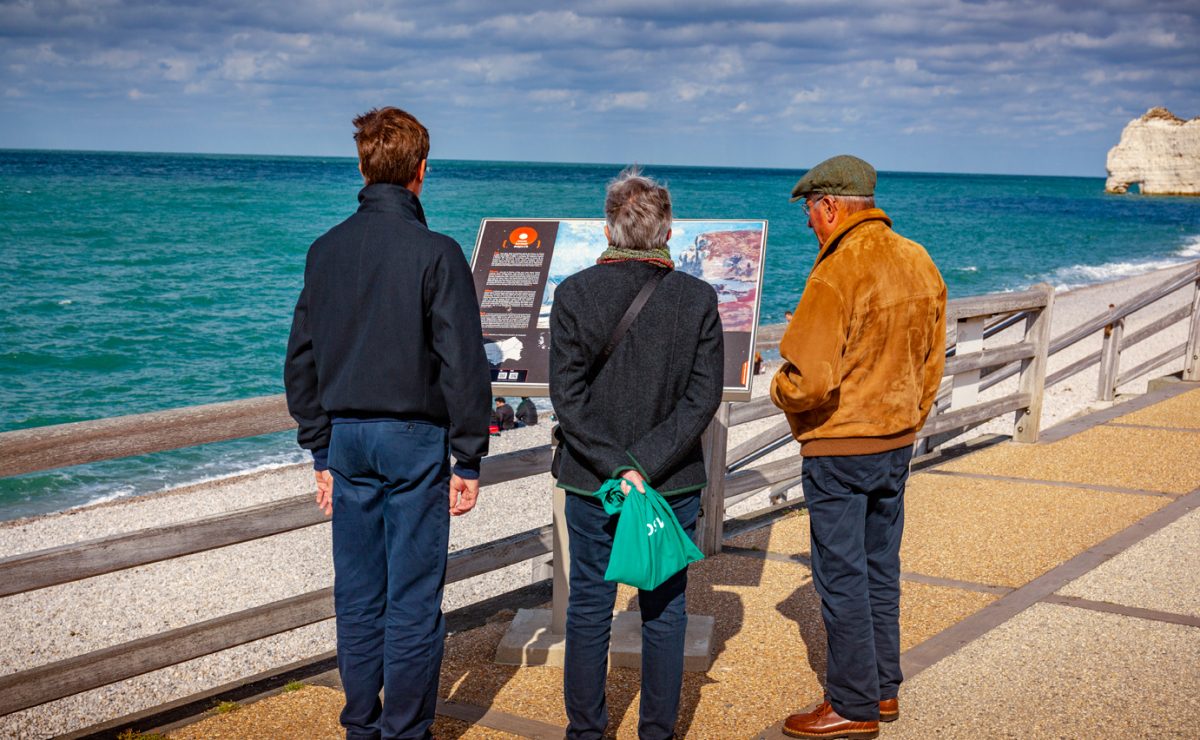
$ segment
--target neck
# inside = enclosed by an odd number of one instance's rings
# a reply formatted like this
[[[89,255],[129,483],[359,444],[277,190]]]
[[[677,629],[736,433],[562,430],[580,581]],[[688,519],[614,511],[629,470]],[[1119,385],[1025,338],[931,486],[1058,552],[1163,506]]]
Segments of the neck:
[[[636,261],[652,263],[668,268],[673,269],[674,265],[668,248],[665,244],[654,248],[643,250],[626,249],[610,245],[598,259],[596,264],[603,264],[615,262]]]

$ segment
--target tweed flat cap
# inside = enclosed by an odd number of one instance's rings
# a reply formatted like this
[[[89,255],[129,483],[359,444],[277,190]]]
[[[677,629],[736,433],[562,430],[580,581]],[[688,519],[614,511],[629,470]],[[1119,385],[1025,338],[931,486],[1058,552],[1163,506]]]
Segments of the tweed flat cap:
[[[877,178],[876,170],[866,161],[850,155],[838,155],[822,162],[807,171],[792,189],[790,202],[795,202],[811,194],[859,196],[873,196]]]

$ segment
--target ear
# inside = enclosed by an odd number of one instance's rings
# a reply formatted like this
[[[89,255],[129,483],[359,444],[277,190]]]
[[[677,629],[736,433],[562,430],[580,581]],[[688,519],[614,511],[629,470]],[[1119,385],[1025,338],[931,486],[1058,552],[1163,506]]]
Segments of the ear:
[[[604,227],[604,234],[607,242],[611,245],[611,239],[610,230],[607,224]]]
[[[422,159],[419,166],[417,177],[418,182],[424,183],[423,182],[425,178],[427,163],[427,159]]]
[[[672,234],[672,231],[673,230],[669,229],[666,236],[666,241],[669,242],[671,238]]]
[[[837,203],[828,197],[824,197],[818,205],[824,215],[824,220],[828,223],[833,223],[837,215]]]

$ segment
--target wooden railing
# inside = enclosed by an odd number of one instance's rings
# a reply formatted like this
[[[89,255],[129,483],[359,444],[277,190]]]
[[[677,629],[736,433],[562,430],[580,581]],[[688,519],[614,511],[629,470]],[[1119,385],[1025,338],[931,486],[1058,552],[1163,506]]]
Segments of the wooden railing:
[[[1002,415],[1015,413],[1013,439],[1031,443],[1038,438],[1042,400],[1048,355],[1112,324],[1108,345],[1126,347],[1155,331],[1188,318],[1181,309],[1129,337],[1121,337],[1120,319],[1189,284],[1200,286],[1200,264],[1196,269],[1134,299],[1050,342],[1049,331],[1054,292],[1045,284],[1020,292],[956,299],[948,303],[948,324],[954,343],[945,369],[949,404],[932,415],[919,435],[922,440],[946,436]],[[331,589],[325,588],[0,677],[0,716],[332,618]],[[0,477],[281,431],[292,427],[281,395],[0,434]],[[326,523],[308,495],[300,495],[229,513],[66,545],[0,559],[0,598]],[[710,485],[705,494],[699,538],[706,553],[720,551],[725,507],[759,492],[794,486],[801,473],[800,455],[763,463],[762,458],[790,443],[790,432],[781,414],[766,397],[743,403],[722,405],[705,438]],[[450,554],[447,581],[456,582],[551,553],[553,529],[549,524]],[[480,484],[486,486],[547,473],[551,447],[545,445],[484,459]],[[1199,292],[1190,309],[1187,378],[1200,379],[1197,357]],[[729,428],[773,418],[772,424],[731,449],[726,443]],[[1016,392],[980,403],[977,392],[1013,374],[1020,374]],[[1018,341],[984,350],[981,339],[1024,321],[1024,329]],[[761,327],[759,343],[778,341],[783,326]],[[1150,369],[1145,363],[1122,374],[1112,369],[1105,371],[1118,382]]]

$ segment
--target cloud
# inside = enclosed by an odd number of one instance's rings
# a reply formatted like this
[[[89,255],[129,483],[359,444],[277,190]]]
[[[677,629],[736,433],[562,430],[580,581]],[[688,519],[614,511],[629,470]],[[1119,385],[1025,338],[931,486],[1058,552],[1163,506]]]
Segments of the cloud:
[[[5,104],[0,119],[0,146],[19,144],[34,135],[19,122],[40,119],[32,112],[54,110],[65,120],[124,115],[100,101],[153,97],[155,105],[138,124],[183,133],[211,118],[230,122],[223,140],[264,141],[296,153],[313,152],[314,142],[294,133],[322,125],[339,127],[328,148],[344,146],[346,116],[372,105],[394,103],[415,111],[438,130],[439,155],[618,161],[649,151],[670,160],[705,164],[707,157],[728,156],[727,164],[780,163],[782,147],[809,162],[818,148],[874,147],[901,167],[923,169],[912,135],[935,133],[945,141],[975,142],[963,151],[989,152],[988,159],[962,160],[964,170],[1012,154],[1013,167],[1045,168],[1060,160],[1062,131],[1078,133],[1076,171],[1086,155],[1099,164],[1126,120],[1163,103],[1184,116],[1200,115],[1200,75],[1195,74],[1195,49],[1200,48],[1200,8],[1186,0],[1061,2],[1028,0],[860,0],[850,7],[810,0],[693,0],[593,0],[568,6],[546,0],[521,0],[501,5],[479,0],[413,4],[396,0],[259,0],[201,0],[187,5],[145,0],[16,0],[0,4],[0,68],[4,69]],[[70,147],[74,135],[65,125],[55,141]],[[270,133],[258,113],[264,105],[272,109]],[[126,129],[116,117],[106,129]],[[789,130],[806,136],[780,138]]]
[[[597,104],[597,108],[601,111],[621,108],[641,110],[649,106],[651,99],[649,93],[642,91],[614,93],[606,96]]]

